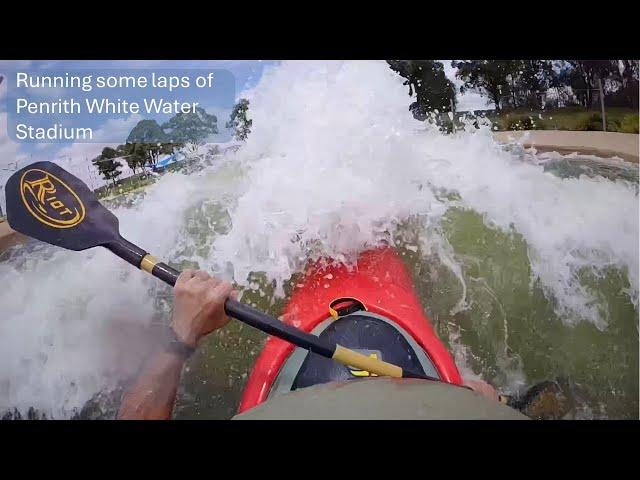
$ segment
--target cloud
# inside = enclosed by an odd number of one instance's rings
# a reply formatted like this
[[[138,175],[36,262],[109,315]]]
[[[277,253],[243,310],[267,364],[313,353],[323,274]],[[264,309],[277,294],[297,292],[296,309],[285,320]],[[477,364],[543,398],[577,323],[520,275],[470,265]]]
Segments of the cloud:
[[[0,112],[0,205],[3,213],[6,211],[5,196],[3,187],[10,176],[17,168],[23,166],[28,159],[26,155],[20,151],[20,145],[10,139],[7,135],[7,116],[6,112]]]

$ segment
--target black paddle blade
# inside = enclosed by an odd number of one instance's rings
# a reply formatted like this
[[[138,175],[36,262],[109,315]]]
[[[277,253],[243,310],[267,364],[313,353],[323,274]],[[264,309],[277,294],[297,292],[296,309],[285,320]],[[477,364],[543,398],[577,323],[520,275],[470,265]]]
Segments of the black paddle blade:
[[[118,218],[98,202],[93,192],[80,180],[53,162],[37,162],[23,168],[12,175],[6,185],[7,220],[11,228],[30,237],[64,248],[79,251],[119,240]]]

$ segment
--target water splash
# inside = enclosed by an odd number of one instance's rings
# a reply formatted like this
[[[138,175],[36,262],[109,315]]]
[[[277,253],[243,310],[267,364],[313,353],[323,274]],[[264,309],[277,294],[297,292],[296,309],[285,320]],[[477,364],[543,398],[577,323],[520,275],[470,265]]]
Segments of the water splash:
[[[632,286],[631,295],[637,306],[638,292],[638,197],[633,184],[601,178],[561,178],[504,150],[493,141],[488,127],[446,137],[414,120],[406,109],[406,93],[401,81],[383,63],[355,62],[320,64],[291,61],[270,72],[255,89],[251,112],[255,127],[246,145],[236,154],[248,169],[245,191],[231,215],[233,230],[214,244],[220,258],[234,258],[234,278],[242,283],[250,271],[265,271],[281,286],[309,255],[309,243],[321,248],[314,250],[328,255],[352,254],[378,242],[402,220],[412,215],[425,215],[430,226],[436,224],[449,206],[457,204],[484,214],[486,223],[507,231],[513,229],[526,238],[534,275],[556,300],[563,317],[589,320],[605,328],[577,274],[585,265],[598,270],[612,265],[627,271]],[[461,200],[453,201],[437,196],[439,190],[456,192]]]
[[[477,211],[492,228],[520,234],[526,242],[533,280],[538,279],[563,321],[588,320],[604,330],[608,324],[600,314],[591,291],[581,283],[580,271],[615,267],[625,272],[630,284],[627,294],[638,307],[638,197],[634,184],[597,177],[561,178],[495,144],[488,126],[447,136],[411,117],[405,85],[383,62],[287,62],[266,72],[252,94],[250,112],[254,128],[246,144],[236,152],[211,160],[212,166],[193,175],[168,174],[147,190],[144,197],[132,206],[116,208],[123,235],[159,256],[178,262],[192,262],[245,286],[253,282],[250,272],[261,272],[276,285],[276,294],[282,295],[289,280],[309,258],[327,255],[350,260],[362,249],[391,239],[407,218],[419,216],[424,222],[421,244],[430,244],[430,253],[447,261],[458,278],[462,279],[461,263],[445,242],[436,241],[441,221],[451,207]],[[59,417],[81,407],[96,392],[136,372],[147,343],[143,333],[122,335],[127,330],[143,332],[155,317],[166,315],[167,305],[159,309],[153,300],[168,290],[103,251],[76,253],[45,249],[45,253],[16,249],[8,261],[0,262],[0,302],[6,320],[0,323],[0,408],[41,408]],[[465,290],[451,314],[468,308]],[[225,222],[224,228],[217,229],[217,221]]]

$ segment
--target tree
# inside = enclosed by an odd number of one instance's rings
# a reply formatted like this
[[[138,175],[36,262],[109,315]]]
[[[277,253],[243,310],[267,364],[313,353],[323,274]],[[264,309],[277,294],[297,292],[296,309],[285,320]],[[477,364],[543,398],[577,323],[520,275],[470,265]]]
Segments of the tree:
[[[101,155],[103,159],[114,159],[118,157],[118,153],[117,150],[110,147],[104,147],[102,151]]]
[[[513,77],[518,70],[519,65],[517,60],[472,60],[468,61],[452,62],[452,66],[458,69],[456,76],[464,82],[460,89],[461,94],[468,90],[474,90],[487,95],[494,104],[497,111],[501,110],[502,106],[502,97],[510,94],[515,84]]]
[[[247,114],[249,105],[249,101],[243,98],[235,105],[230,115],[230,119],[226,124],[226,128],[233,129],[235,138],[240,141],[245,141],[251,130],[252,120],[247,118]]]
[[[217,123],[217,116],[209,114],[201,107],[196,107],[196,112],[180,113],[171,118],[169,121],[162,125],[162,128],[165,132],[165,141],[162,143],[200,143],[213,134],[218,134]]]
[[[451,106],[455,105],[456,97],[455,88],[452,82],[445,76],[443,63],[432,60],[388,60],[387,62],[393,70],[406,79],[404,85],[409,85],[409,96],[416,95],[416,100],[409,107],[415,118],[421,120],[425,120],[428,113],[437,110],[441,112],[451,112]]]
[[[633,108],[637,110],[639,105],[639,62],[636,60],[610,60],[611,66],[609,75],[607,79],[612,88],[608,89],[607,94],[608,104],[612,106],[623,106]]]
[[[122,173],[118,168],[122,166],[117,160],[118,154],[116,150],[110,147],[105,147],[100,155],[91,161],[98,169],[103,178],[108,181],[112,180],[115,187],[117,177]]]
[[[553,62],[549,60],[477,60],[452,62],[452,66],[458,68],[457,77],[464,81],[460,91],[473,90],[486,95],[495,105],[496,110],[500,110],[507,106],[514,108],[525,106],[532,108],[538,108],[541,104],[541,98],[554,83],[556,75],[553,68]]]
[[[117,146],[117,149],[119,156],[124,159],[135,174],[137,169],[143,170],[146,163],[147,163],[147,159],[145,147],[146,144],[134,143],[125,143],[127,144]]]
[[[597,88],[597,81],[599,77],[604,83],[608,77],[614,78],[620,74],[616,64],[615,67],[610,60],[566,60],[570,67],[569,73],[567,79],[571,88],[580,104],[588,108],[593,108],[594,97],[593,93]]]
[[[169,153],[173,153],[175,149],[180,148],[185,144],[181,143],[175,143],[168,141],[168,137],[155,120],[141,120],[131,131],[127,139],[127,143],[123,145],[119,145],[117,151],[119,156],[124,158],[129,166],[135,172],[139,167],[142,171],[145,165],[149,164],[154,165],[156,164],[160,155]],[[177,119],[174,116],[172,120]]]
[[[574,101],[587,108],[592,108],[597,97],[593,94],[598,90],[598,79],[602,80],[605,99],[610,104],[638,107],[638,61],[616,60],[532,60],[479,60],[452,62],[452,66],[459,68],[456,76],[464,81],[461,91],[474,90],[487,95],[499,111],[506,106],[516,108],[524,106],[535,108],[540,107],[540,96],[552,88],[557,90],[556,106],[559,106],[561,97],[564,103]]]
[[[143,168],[147,164],[155,165],[157,162],[160,155],[173,153],[176,148],[180,148],[182,144],[164,143],[132,143],[123,145],[123,152],[132,170],[134,165],[139,168]]]
[[[521,60],[518,72],[512,72],[512,76],[515,75],[515,86],[519,103],[531,108],[537,108],[541,106],[540,94],[545,94],[553,84],[555,76],[552,62],[548,60]]]
[[[167,142],[167,136],[155,120],[140,120],[132,130],[126,140],[127,143],[148,143]]]

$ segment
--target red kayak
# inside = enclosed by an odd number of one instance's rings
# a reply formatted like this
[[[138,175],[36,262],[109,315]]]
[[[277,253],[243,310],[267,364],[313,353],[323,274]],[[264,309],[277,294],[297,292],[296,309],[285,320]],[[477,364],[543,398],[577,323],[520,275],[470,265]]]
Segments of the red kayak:
[[[462,385],[461,376],[450,354],[437,336],[418,299],[409,274],[403,262],[392,248],[386,247],[362,252],[355,266],[350,268],[342,264],[329,264],[320,261],[308,266],[303,279],[296,286],[282,316],[284,322],[362,353],[441,380],[447,383]],[[245,388],[238,413],[246,411],[277,395],[317,384],[375,376],[306,351],[278,338],[270,337],[258,358]]]

